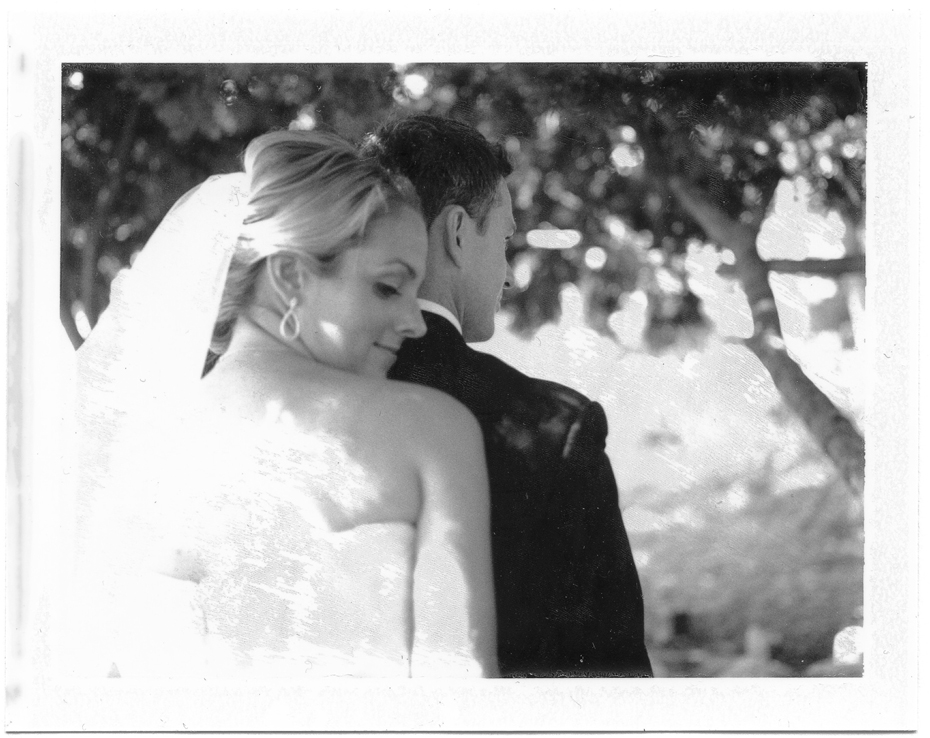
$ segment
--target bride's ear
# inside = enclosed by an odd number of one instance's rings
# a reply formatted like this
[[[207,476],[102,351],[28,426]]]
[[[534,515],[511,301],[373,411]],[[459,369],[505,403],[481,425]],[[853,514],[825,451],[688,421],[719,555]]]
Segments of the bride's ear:
[[[273,289],[283,300],[285,304],[289,303],[291,297],[300,295],[307,285],[309,275],[306,266],[296,255],[286,252],[270,255],[266,260],[266,268],[269,281]]]

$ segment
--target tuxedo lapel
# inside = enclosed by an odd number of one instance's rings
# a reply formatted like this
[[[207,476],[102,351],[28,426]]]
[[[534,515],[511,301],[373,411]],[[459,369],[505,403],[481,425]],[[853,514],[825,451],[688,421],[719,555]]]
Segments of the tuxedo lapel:
[[[473,353],[455,327],[447,319],[425,310],[423,314],[427,327],[427,333],[419,338],[406,340],[400,350],[397,361],[389,374],[390,378],[427,385],[451,395],[475,411],[471,406],[477,399],[472,390],[477,389],[477,383],[467,381],[470,373],[470,357]]]

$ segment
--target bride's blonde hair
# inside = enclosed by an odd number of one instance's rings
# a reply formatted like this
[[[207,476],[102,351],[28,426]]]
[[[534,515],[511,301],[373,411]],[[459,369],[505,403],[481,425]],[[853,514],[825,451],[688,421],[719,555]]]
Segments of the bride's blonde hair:
[[[374,218],[404,205],[419,209],[419,202],[410,181],[387,173],[373,158],[363,158],[351,144],[338,136],[323,131],[274,131],[254,139],[244,153],[244,166],[249,188],[248,208],[236,249],[231,262],[211,343],[212,353],[221,354],[228,348],[238,314],[252,299],[258,275],[267,257],[280,252],[294,252],[302,255],[322,273],[333,267],[340,253],[364,237],[367,226]]]

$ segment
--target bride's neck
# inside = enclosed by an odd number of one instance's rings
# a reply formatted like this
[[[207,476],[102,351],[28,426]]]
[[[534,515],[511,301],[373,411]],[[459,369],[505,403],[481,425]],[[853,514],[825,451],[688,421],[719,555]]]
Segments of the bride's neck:
[[[235,324],[229,346],[223,357],[228,358],[247,355],[266,355],[276,361],[290,359],[306,361],[308,360],[294,344],[280,336],[275,320],[280,319],[264,308],[252,307],[242,312]]]

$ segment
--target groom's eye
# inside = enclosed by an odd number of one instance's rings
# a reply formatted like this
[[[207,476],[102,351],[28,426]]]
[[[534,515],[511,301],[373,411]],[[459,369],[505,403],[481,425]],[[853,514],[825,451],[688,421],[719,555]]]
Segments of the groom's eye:
[[[377,293],[382,297],[387,298],[400,295],[400,290],[392,285],[384,283],[377,283],[375,288]]]

